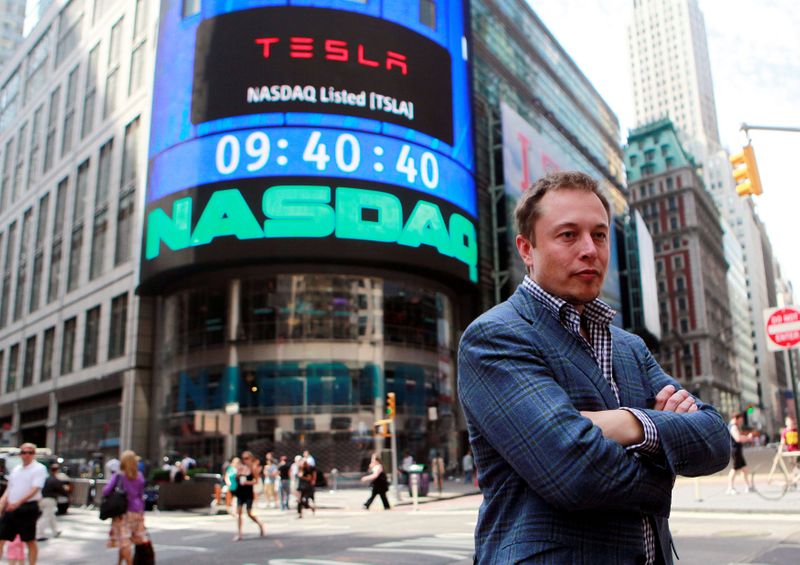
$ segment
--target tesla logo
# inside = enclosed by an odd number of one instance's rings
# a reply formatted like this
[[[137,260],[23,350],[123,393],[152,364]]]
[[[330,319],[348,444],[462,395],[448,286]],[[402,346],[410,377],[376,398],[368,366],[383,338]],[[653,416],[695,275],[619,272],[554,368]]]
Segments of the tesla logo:
[[[352,46],[346,41],[329,39],[319,42],[314,38],[308,37],[293,36],[288,38],[289,57],[295,59],[312,59],[320,55],[325,59],[330,61],[347,62],[353,61],[362,66],[378,68],[382,67],[389,71],[396,68],[404,75],[408,75],[407,56],[387,49],[384,55],[378,58],[374,55],[368,55],[363,44]],[[278,37],[262,37],[255,39],[255,43],[261,47],[263,59],[270,59],[273,54],[272,47],[286,41]],[[317,43],[322,43],[321,49]]]

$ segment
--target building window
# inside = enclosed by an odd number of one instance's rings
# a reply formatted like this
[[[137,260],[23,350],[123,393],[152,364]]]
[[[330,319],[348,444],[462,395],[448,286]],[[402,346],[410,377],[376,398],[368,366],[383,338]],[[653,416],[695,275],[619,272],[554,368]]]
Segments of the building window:
[[[26,290],[27,260],[29,251],[30,233],[33,210],[30,208],[24,212],[20,242],[19,259],[17,270],[17,279],[15,293],[13,316],[15,322],[21,318],[23,311],[25,291]]]
[[[109,341],[108,358],[112,359],[125,355],[127,317],[128,297],[127,293],[116,297],[112,300],[111,309],[110,337]]]
[[[108,197],[110,186],[110,178],[111,164],[113,149],[113,137],[101,147],[100,150],[97,172],[97,184],[95,202],[95,212],[107,204]]]
[[[686,309],[686,301],[685,297],[679,297],[678,300],[678,308],[681,313],[685,313]]]
[[[16,227],[16,222],[12,222],[9,228],[6,243],[5,258],[3,276],[3,284],[2,297],[0,300],[0,327],[4,327],[7,324],[10,298],[11,280],[11,275],[13,267],[13,257],[15,241]]]
[[[100,276],[103,272],[104,268],[105,242],[107,233],[107,211],[104,210],[96,214],[94,221],[91,250],[89,279],[93,280]]]
[[[95,104],[97,92],[97,79],[99,51],[99,43],[90,51],[88,59],[82,121],[81,130],[81,139],[85,138],[87,134],[91,131],[94,125],[94,118]]]
[[[676,289],[677,291],[681,291],[685,290],[684,286],[685,284],[684,277],[680,276],[676,278]]]
[[[11,346],[9,354],[8,367],[6,385],[6,393],[10,393],[16,390],[19,355],[19,344]]]
[[[436,4],[434,0],[420,0],[419,4],[420,18],[420,23],[436,31]]]
[[[138,143],[140,119],[137,117],[126,126],[124,135],[123,150],[121,169],[120,192],[134,189],[138,175]]]
[[[675,269],[682,269],[683,267],[683,257],[680,255],[677,255],[673,256],[673,265]]]
[[[129,191],[120,197],[117,215],[117,227],[115,249],[115,266],[119,265],[131,259],[131,237],[133,225],[134,199],[134,191]]]
[[[86,200],[88,189],[88,179],[90,163],[88,159],[79,166],[77,176],[75,199],[73,203],[73,225],[82,224],[84,220]]]
[[[76,318],[74,317],[64,321],[62,341],[61,373],[62,375],[70,373],[74,370],[74,354],[76,331]]]
[[[667,177],[666,180],[666,186],[668,190],[673,190],[674,186],[674,181],[672,177]]]
[[[129,83],[128,94],[129,96],[143,85],[144,72],[144,60],[146,53],[145,45],[146,39],[146,26],[149,2],[146,0],[136,0],[135,14],[133,36],[133,47],[131,53],[131,57]]]
[[[44,105],[40,105],[35,111],[32,121],[31,145],[28,162],[28,177],[26,186],[31,187],[33,182],[38,178],[39,166],[40,139],[41,137],[42,120],[44,109]]]
[[[67,152],[71,150],[73,137],[73,132],[75,120],[75,110],[78,82],[78,75],[79,67],[76,65],[69,74],[67,82],[67,86],[65,106],[64,123],[62,132],[61,151],[62,158]]]
[[[688,323],[687,319],[683,318],[680,321],[680,328],[682,333],[687,333],[689,329],[688,327]]]
[[[67,194],[69,182],[69,177],[65,177],[59,181],[56,193],[56,205],[53,232],[53,240],[60,238],[63,232],[63,228],[65,219]]]
[[[6,208],[7,200],[10,194],[11,186],[11,174],[13,158],[13,137],[6,142],[4,157],[4,163],[2,175],[2,179],[0,182],[0,210],[4,210]]]
[[[97,364],[98,358],[99,331],[100,315],[100,305],[87,311],[86,316],[86,323],[84,337],[83,364],[81,365],[85,368],[93,366]]]
[[[23,388],[33,385],[33,380],[35,356],[36,344],[36,337],[32,336],[26,340],[25,351],[25,356],[23,368],[23,380],[22,384]]]
[[[61,240],[54,242],[51,252],[50,269],[50,275],[48,280],[47,297],[47,304],[51,303],[57,299],[60,285],[60,272],[62,257],[62,244]]]
[[[41,367],[40,381],[43,382],[50,380],[52,376],[53,359],[55,347],[55,327],[52,327],[45,330],[43,338],[43,345]]]
[[[671,230],[677,230],[678,228],[678,220],[676,217],[672,216],[671,218],[670,216],[670,226]]]
[[[16,165],[14,173],[14,181],[11,187],[11,198],[10,202],[13,204],[16,200],[18,195],[21,194],[24,188],[23,183],[23,173],[25,165],[25,150],[27,135],[27,123],[24,123],[20,128],[18,138],[16,152]]]
[[[123,20],[121,17],[112,28],[110,35],[105,98],[103,113],[103,117],[106,118],[114,112],[116,108],[118,87],[120,71],[120,50],[123,25]]]
[[[77,288],[80,277],[80,268],[83,239],[83,226],[81,225],[73,229],[71,241],[67,278],[67,292],[71,292]]]
[[[637,157],[638,156],[633,154],[629,156],[629,160],[631,167],[633,167],[637,165],[637,161],[638,161]]]
[[[81,40],[84,5],[84,0],[73,0],[64,7],[59,17],[58,31],[58,39],[56,49],[56,66],[58,66],[75,48]]]

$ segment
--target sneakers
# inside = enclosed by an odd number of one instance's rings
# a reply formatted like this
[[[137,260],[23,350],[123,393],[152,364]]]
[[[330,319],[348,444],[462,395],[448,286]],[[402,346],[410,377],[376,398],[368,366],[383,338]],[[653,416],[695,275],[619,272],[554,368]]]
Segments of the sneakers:
[[[745,486],[744,491],[744,493],[750,493],[751,491],[751,487],[747,486]]]
[[[726,494],[729,495],[737,495],[738,493],[735,489],[731,488],[729,488],[726,490]]]

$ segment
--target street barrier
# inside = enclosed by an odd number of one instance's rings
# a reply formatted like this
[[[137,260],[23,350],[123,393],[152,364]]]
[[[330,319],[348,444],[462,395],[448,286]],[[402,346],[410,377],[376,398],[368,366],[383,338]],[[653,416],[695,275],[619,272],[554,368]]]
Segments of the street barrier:
[[[69,484],[71,485],[71,491],[69,497],[71,506],[86,507],[93,503],[93,499],[94,485],[95,481],[91,479],[74,478],[69,480]]]

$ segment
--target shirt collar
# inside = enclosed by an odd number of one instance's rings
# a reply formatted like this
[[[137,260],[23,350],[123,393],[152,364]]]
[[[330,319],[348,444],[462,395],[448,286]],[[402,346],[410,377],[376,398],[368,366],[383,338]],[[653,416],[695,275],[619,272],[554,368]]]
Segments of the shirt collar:
[[[579,319],[581,316],[573,306],[562,299],[547,292],[527,275],[523,279],[522,286],[563,324],[568,318]],[[595,299],[584,305],[583,316],[588,322],[608,326],[616,315],[616,311],[599,299]]]

